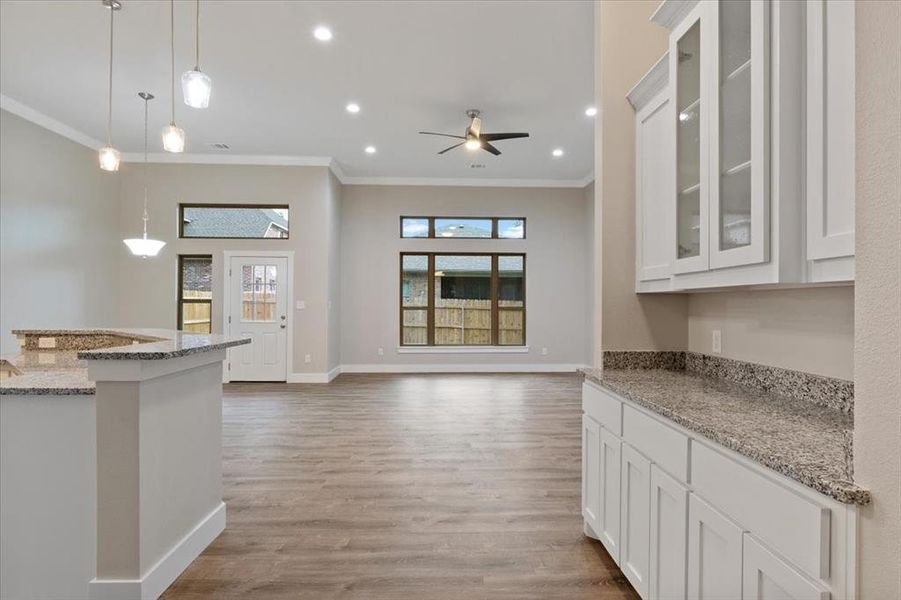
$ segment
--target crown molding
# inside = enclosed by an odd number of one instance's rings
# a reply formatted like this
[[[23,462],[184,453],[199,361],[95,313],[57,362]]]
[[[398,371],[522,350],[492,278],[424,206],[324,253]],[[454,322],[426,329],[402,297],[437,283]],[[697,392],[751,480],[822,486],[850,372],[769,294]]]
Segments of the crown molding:
[[[682,21],[685,16],[698,4],[699,0],[664,0],[655,11],[650,18],[651,21],[669,30],[671,30]]]
[[[396,186],[451,187],[509,187],[532,188],[583,188],[593,180],[593,175],[578,180],[534,179],[497,179],[483,178],[479,179],[465,178],[427,178],[405,177],[346,177],[342,184],[348,185]]]
[[[330,167],[333,161],[331,157],[303,156],[259,155],[208,154],[192,153],[153,153],[148,155],[148,162],[158,164],[193,164],[216,165],[282,166]],[[128,163],[138,163],[143,162],[143,153],[122,153],[122,161]]]
[[[172,153],[153,153],[148,155],[148,162],[156,164],[183,164],[327,167],[343,185],[422,186],[474,187],[570,188],[584,188],[594,180],[594,174],[590,173],[581,179],[558,180],[554,179],[501,179],[386,177],[352,177],[347,175],[334,157],[322,156],[257,155]],[[106,144],[69,126],[0,93],[0,108],[84,146],[97,150]],[[122,153],[122,161],[126,163],[139,163],[143,161],[143,153]]]
[[[38,111],[10,97],[0,93],[0,108],[55,133],[94,150],[98,150],[106,144],[84,133]]]
[[[630,103],[635,111],[639,111],[643,107],[661,91],[665,88],[668,82],[668,52],[660,58],[642,78],[627,94],[627,99]]]

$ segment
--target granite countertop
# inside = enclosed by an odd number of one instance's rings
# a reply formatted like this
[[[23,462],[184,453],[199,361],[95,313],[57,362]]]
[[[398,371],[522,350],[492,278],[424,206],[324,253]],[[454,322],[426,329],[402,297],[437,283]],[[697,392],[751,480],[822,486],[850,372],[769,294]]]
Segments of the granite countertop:
[[[4,375],[0,382],[0,395],[82,395],[95,393],[95,383],[88,378],[87,360],[165,360],[250,343],[250,338],[190,333],[165,329],[98,328],[94,329],[43,329],[13,330],[14,334],[26,340],[30,338],[66,338],[60,347],[40,347],[28,340],[17,355],[0,356],[0,362]],[[124,344],[91,349],[98,338],[107,343],[119,343]]]
[[[792,398],[688,371],[665,369],[608,369],[582,369],[585,378],[680,425],[840,502],[848,504],[868,504],[871,494],[853,483],[851,453],[853,417],[845,412],[797,398]]]

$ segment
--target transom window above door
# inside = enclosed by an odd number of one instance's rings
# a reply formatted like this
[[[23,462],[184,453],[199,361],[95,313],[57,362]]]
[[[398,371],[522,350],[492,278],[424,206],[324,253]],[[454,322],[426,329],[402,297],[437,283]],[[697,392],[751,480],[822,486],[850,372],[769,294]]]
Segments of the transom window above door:
[[[504,218],[492,217],[488,218],[468,217],[401,217],[401,238],[430,238],[441,239],[446,238],[469,239],[525,239],[525,218]]]
[[[243,239],[287,239],[289,235],[289,207],[285,205],[273,205],[261,204],[257,205],[219,204],[179,204],[179,238]]]

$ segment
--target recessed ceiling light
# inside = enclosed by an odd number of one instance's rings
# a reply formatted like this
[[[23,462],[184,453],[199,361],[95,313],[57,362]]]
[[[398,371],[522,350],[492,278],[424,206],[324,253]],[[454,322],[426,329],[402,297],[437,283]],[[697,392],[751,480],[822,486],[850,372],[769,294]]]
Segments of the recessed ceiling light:
[[[591,117],[592,117],[596,116],[597,112],[597,108],[592,106],[585,109],[585,115]]]
[[[314,29],[313,35],[316,39],[320,41],[330,41],[333,37],[332,31],[328,27],[324,26],[319,26]]]
[[[371,145],[365,147],[364,151],[368,154],[373,154],[377,151],[376,147],[375,147]]]
[[[557,148],[552,151],[552,155],[555,157],[559,157],[563,156],[564,152],[561,148]]]
[[[347,104],[346,108],[347,112],[354,114],[359,113],[360,111],[360,106],[357,104],[352,102],[352,103]]]

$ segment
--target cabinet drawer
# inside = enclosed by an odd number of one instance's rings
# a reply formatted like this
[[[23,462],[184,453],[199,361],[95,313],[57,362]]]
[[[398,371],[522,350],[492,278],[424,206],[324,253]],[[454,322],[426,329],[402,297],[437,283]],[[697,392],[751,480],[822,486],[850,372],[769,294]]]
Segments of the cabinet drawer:
[[[715,506],[733,518],[771,547],[808,573],[820,578],[827,578],[829,574],[830,510],[795,493],[766,477],[751,470],[703,444],[693,441],[691,456],[692,483],[695,491]]]
[[[688,437],[672,428],[627,405],[623,410],[623,439],[681,482],[688,482]]]
[[[585,413],[597,421],[609,431],[618,436],[622,436],[622,402],[593,384],[586,381],[583,385],[582,407]]]

